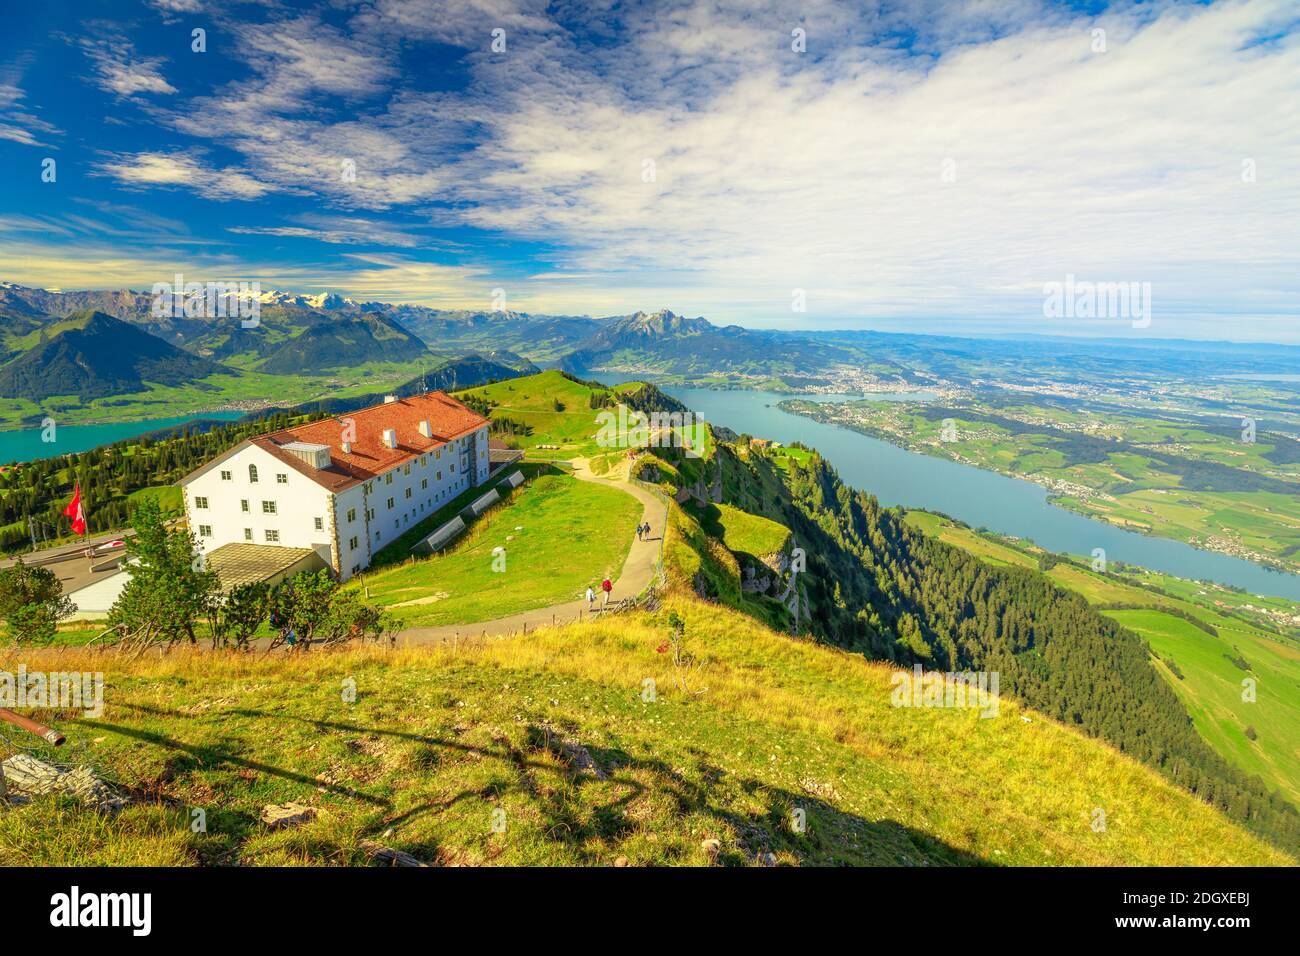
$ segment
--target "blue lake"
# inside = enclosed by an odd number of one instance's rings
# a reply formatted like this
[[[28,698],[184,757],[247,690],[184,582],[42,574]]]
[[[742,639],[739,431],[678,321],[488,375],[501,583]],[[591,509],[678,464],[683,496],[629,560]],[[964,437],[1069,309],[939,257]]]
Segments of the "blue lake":
[[[1086,556],[1101,547],[1110,562],[1121,561],[1193,580],[1210,580],[1245,589],[1259,595],[1274,595],[1300,600],[1300,577],[1240,559],[1198,549],[1182,542],[1130,532],[1049,504],[1046,489],[1038,484],[907,450],[879,439],[782,411],[776,403],[793,397],[823,402],[858,398],[916,400],[915,394],[855,396],[781,394],[756,391],[729,391],[668,386],[662,389],[708,420],[736,431],[788,443],[799,440],[825,455],[846,483],[875,495],[882,504],[942,512],[975,527],[1027,539],[1048,550]],[[606,384],[616,384],[632,377],[610,373],[589,376]]]
[[[0,464],[41,459],[90,450],[99,446],[198,421],[235,421],[245,416],[246,412],[224,411],[177,417],[128,422],[82,425],[60,425],[56,427],[53,442],[44,441],[41,427],[36,425],[15,429],[0,431]]]

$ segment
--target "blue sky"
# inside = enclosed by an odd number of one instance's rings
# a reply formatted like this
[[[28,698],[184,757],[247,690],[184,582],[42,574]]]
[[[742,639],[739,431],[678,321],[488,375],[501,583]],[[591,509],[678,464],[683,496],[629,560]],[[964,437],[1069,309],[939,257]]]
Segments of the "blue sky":
[[[1300,341],[1300,8],[1292,1],[1056,5],[1028,0],[905,3],[585,2],[378,0],[321,4],[139,0],[10,5],[0,56],[0,279],[50,288],[147,288],[182,271],[188,280],[258,281],[264,287],[485,310],[501,288],[511,309],[601,315],[660,308],[755,326]],[[1149,282],[1151,324],[1138,330],[1126,319],[1044,317],[1044,285],[1070,276],[1081,282]],[[41,181],[46,159],[56,163],[54,182]]]

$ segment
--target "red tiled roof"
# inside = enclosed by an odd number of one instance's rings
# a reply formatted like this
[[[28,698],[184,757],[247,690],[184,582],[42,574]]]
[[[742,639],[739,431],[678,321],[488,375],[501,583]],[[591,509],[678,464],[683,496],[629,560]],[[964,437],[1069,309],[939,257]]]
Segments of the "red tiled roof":
[[[195,476],[249,444],[262,448],[293,469],[335,493],[379,475],[487,425],[489,421],[439,390],[373,406],[253,438],[196,471]],[[294,441],[329,446],[331,463],[327,469],[314,468],[281,446]],[[396,430],[396,448],[390,448],[384,443],[383,432],[388,429]],[[353,433],[349,454],[342,451],[346,428]],[[425,438],[418,429],[422,421],[430,422],[432,438]]]

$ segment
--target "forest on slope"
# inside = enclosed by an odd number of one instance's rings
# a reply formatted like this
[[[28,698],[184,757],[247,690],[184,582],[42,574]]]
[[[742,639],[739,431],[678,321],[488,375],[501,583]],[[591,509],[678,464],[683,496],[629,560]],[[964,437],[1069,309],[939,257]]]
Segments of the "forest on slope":
[[[1257,779],[1226,763],[1197,733],[1183,704],[1150,664],[1150,651],[1141,639],[1033,569],[993,567],[908,525],[898,511],[882,508],[873,496],[846,486],[829,463],[816,454],[790,457],[743,442],[720,445],[706,464],[693,463],[664,449],[659,452],[720,491],[721,501],[785,524],[806,553],[807,569],[800,582],[808,613],[800,626],[821,641],[906,667],[919,663],[929,671],[998,671],[1002,692],[1109,743],[1153,767],[1173,781],[1294,854],[1300,845],[1300,812]]]

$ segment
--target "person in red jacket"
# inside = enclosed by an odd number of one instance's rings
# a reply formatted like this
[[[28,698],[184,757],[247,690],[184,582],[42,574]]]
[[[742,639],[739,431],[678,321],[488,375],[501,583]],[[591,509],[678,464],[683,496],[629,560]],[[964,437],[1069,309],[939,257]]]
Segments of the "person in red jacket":
[[[612,583],[608,577],[605,577],[600,585],[604,596],[603,601],[603,606],[607,606],[610,595],[612,591]]]

